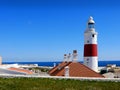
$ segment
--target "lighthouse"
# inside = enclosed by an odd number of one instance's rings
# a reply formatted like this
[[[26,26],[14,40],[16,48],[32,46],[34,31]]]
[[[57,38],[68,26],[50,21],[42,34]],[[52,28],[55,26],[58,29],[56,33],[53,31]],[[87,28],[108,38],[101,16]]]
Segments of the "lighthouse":
[[[95,30],[95,20],[94,22],[93,17],[90,16],[87,23],[87,28],[84,33],[84,65],[85,65],[93,70],[97,72],[98,70],[98,58],[97,43],[97,34],[98,34]]]

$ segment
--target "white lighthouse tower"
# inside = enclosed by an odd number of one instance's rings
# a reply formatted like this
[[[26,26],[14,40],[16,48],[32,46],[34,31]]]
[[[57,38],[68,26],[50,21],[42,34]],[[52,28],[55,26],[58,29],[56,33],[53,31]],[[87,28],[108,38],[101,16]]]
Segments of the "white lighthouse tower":
[[[97,72],[98,70],[98,58],[97,43],[97,32],[95,30],[95,26],[94,28],[95,23],[93,19],[94,18],[90,16],[88,21],[87,24],[87,28],[85,32],[84,33],[84,64],[88,67]]]

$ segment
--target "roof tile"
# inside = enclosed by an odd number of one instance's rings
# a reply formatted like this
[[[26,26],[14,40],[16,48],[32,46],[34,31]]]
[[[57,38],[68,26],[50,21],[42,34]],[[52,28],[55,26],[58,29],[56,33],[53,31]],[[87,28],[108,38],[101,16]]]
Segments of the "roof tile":
[[[69,66],[69,76],[74,77],[105,77],[96,72],[92,70],[86,66],[78,62],[63,62],[61,63],[57,66],[55,67],[51,70],[50,70],[49,74],[52,76],[64,76],[65,70],[64,68],[67,66]]]

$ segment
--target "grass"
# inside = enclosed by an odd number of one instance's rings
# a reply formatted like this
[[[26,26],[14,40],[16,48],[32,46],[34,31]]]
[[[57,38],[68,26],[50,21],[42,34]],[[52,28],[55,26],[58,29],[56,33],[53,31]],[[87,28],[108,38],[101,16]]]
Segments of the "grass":
[[[120,82],[112,82],[108,81],[110,82],[96,81],[84,81],[76,80],[72,80],[66,79],[68,80],[62,79],[53,79],[37,78],[0,78],[0,90],[120,90]]]

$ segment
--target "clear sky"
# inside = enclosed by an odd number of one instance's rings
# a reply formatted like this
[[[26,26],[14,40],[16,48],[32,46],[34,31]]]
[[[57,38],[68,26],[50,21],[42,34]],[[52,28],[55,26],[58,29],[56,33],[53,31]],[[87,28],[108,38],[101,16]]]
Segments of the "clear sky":
[[[84,35],[84,32],[86,28],[86,24],[89,17],[89,16],[93,16],[94,19],[96,23],[96,30],[99,34],[98,35],[98,44],[99,56],[99,60],[120,60],[120,1],[118,0],[1,0],[0,3],[0,54],[3,58],[3,61],[62,61],[63,59],[63,54],[66,53],[72,53],[73,50],[78,50],[79,58],[79,60],[83,60]]]

